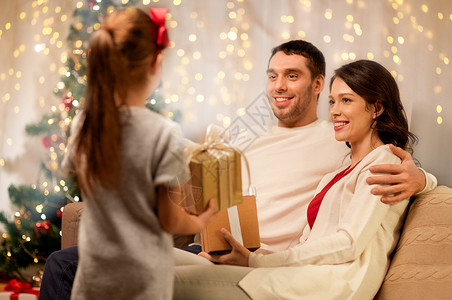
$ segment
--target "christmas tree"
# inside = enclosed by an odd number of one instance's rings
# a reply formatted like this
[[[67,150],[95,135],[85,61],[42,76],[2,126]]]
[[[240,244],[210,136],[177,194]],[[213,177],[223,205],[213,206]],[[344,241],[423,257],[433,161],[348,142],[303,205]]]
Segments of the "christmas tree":
[[[67,144],[71,122],[77,111],[83,104],[87,78],[86,73],[89,36],[100,27],[99,16],[121,7],[135,5],[138,1],[130,0],[87,0],[78,2],[74,14],[74,20],[71,26],[67,40],[67,44],[70,49],[65,67],[66,71],[55,89],[55,93],[61,100],[59,105],[51,107],[51,113],[45,114],[37,124],[27,125],[26,130],[28,135],[41,137],[42,145],[47,149],[48,153],[41,164],[41,171],[36,185],[10,186],[8,190],[12,204],[17,210],[12,219],[4,212],[0,212],[0,221],[4,226],[5,231],[2,235],[0,254],[0,271],[9,278],[17,277],[25,281],[31,281],[31,278],[25,278],[20,271],[30,266],[38,264],[43,265],[47,257],[54,251],[60,249],[61,241],[61,218],[63,207],[68,203],[82,200],[76,179],[73,174],[68,174],[62,169],[61,164]],[[146,105],[156,111],[164,110],[165,102],[160,94],[154,94],[147,100]],[[180,117],[180,113],[175,111],[173,119]]]

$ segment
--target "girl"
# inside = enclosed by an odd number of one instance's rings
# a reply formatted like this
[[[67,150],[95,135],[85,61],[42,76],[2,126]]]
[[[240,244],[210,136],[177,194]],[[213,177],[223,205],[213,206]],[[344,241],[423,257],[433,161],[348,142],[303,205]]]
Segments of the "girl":
[[[113,12],[105,18],[100,29],[91,36],[88,60],[88,79],[85,108],[74,121],[72,142],[68,149],[68,164],[76,173],[82,187],[85,205],[80,227],[79,246],[80,259],[73,288],[71,299],[171,299],[173,278],[172,239],[168,232],[187,234],[201,231],[212,217],[214,209],[212,201],[207,211],[199,216],[190,215],[174,203],[180,201],[179,185],[188,180],[188,171],[183,159],[183,147],[177,126],[160,115],[145,108],[145,100],[159,84],[162,64],[162,50],[169,44],[165,24],[166,9],[151,9],[151,17],[135,7]]]
[[[351,148],[351,163],[346,168],[325,176],[320,183],[307,211],[307,224],[298,245],[284,251],[268,254],[251,253],[234,239],[229,232],[223,229],[223,234],[233,248],[230,254],[216,257],[201,253],[204,257],[219,263],[250,267],[224,266],[185,266],[176,268],[175,299],[208,299],[212,290],[208,285],[215,281],[225,281],[224,288],[237,299],[323,299],[372,299],[378,291],[389,265],[389,257],[395,247],[408,203],[407,199],[392,205],[382,203],[379,196],[371,195],[370,187],[365,181],[370,174],[371,165],[400,163],[400,159],[391,152],[389,143],[404,149],[410,149],[416,137],[408,131],[408,125],[395,80],[384,67],[374,61],[362,60],[345,65],[337,70],[330,83],[330,117],[333,123],[336,139],[347,143]],[[223,294],[217,287],[217,295]],[[209,283],[203,279],[209,277]]]

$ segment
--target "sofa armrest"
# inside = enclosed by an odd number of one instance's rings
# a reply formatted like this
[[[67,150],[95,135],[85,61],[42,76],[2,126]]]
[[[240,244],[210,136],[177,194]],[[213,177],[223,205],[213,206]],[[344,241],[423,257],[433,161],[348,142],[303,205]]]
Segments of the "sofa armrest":
[[[62,229],[61,248],[64,249],[69,247],[76,246],[78,241],[78,231],[80,220],[84,206],[84,202],[73,202],[75,203],[70,203],[65,206],[63,211],[62,218]]]
[[[375,299],[380,300],[391,299],[448,299],[452,293],[452,189],[445,186],[439,186],[433,190],[416,198],[410,208],[396,249],[388,271],[381,288]]]

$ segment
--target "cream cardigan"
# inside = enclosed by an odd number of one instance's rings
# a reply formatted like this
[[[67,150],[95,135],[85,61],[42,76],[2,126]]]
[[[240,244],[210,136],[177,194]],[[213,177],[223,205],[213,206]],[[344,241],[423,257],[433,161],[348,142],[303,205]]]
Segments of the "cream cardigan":
[[[389,264],[389,256],[397,242],[404,214],[408,203],[408,199],[393,205],[382,204],[379,196],[375,196],[370,193],[371,187],[364,180],[370,175],[369,166],[376,164],[400,163],[400,159],[391,152],[388,146],[384,145],[374,150],[361,161],[352,172],[335,184],[325,196],[312,231],[306,224],[299,245],[284,251],[266,255],[255,253],[250,254],[249,262],[251,267],[260,267],[250,272],[239,284],[253,299],[372,299],[381,284]],[[331,180],[338,171],[325,175],[320,183],[317,192]],[[304,213],[300,218],[307,218]]]

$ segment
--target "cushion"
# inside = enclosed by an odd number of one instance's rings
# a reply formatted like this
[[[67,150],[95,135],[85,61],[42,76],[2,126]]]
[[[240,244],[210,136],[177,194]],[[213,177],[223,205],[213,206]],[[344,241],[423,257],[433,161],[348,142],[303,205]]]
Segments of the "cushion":
[[[452,189],[445,186],[438,186],[437,188],[416,198],[410,208],[402,230],[401,236],[383,284],[375,299],[451,299],[452,291]]]

